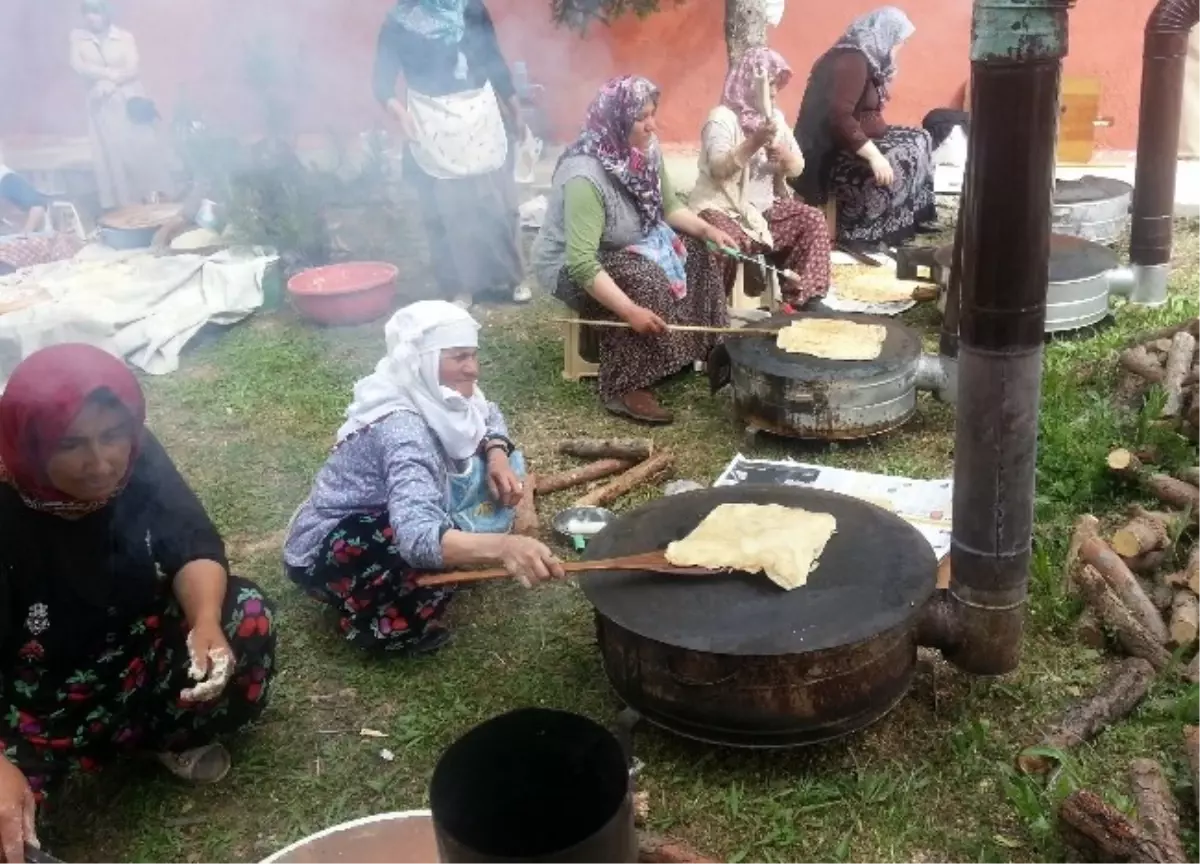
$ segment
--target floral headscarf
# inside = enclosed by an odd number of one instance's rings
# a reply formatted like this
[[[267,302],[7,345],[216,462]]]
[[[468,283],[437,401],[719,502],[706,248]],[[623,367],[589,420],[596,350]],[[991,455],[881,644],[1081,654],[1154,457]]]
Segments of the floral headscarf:
[[[745,51],[736,62],[726,78],[721,103],[738,115],[742,130],[748,136],[754,134],[768,118],[764,118],[757,88],[761,70],[766,69],[770,81],[778,90],[782,90],[792,78],[792,69],[778,52],[764,46],[756,46]]]
[[[888,100],[888,87],[897,72],[892,56],[893,48],[907,39],[915,32],[915,27],[905,13],[895,6],[884,6],[865,14],[853,21],[833,49],[846,48],[856,49],[866,56],[873,79],[879,91],[881,101]]]
[[[627,75],[609,80],[600,89],[588,108],[584,128],[578,138],[563,154],[562,159],[577,155],[589,155],[598,160],[606,172],[631,195],[640,216],[643,229],[650,232],[663,217],[659,170],[660,158],[656,139],[644,152],[634,149],[629,142],[629,136],[635,122],[648,104],[657,104],[660,90],[645,77]]]
[[[456,45],[462,40],[465,30],[465,8],[468,0],[398,0],[390,13],[391,18],[407,30],[418,35],[450,45]]]

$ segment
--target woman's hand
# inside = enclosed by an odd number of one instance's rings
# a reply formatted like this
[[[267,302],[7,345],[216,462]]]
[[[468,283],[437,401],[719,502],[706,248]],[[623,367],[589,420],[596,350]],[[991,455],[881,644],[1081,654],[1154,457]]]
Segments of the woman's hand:
[[[21,770],[4,758],[0,756],[0,847],[6,862],[22,862],[26,860],[24,847],[26,843],[36,848],[41,848],[35,830],[36,801],[26,779]]]
[[[206,619],[192,628],[186,640],[190,660],[189,675],[198,685],[184,690],[179,694],[182,700],[188,702],[207,702],[219,697],[224,690],[234,669],[235,658],[218,619]]]
[[[411,116],[407,110],[397,98],[388,99],[387,108],[389,112],[397,121],[400,128],[401,134],[405,140],[410,141],[414,140],[419,136],[414,122]]]
[[[635,306],[624,314],[624,319],[637,334],[644,335],[661,335],[668,332],[667,324],[662,318],[652,311],[641,306]]]
[[[559,560],[546,545],[529,537],[510,535],[503,538],[501,550],[501,562],[506,571],[525,587],[530,588],[535,584],[553,579],[560,580],[565,578],[565,573]]]
[[[487,467],[487,480],[490,494],[493,500],[508,508],[515,507],[522,499],[524,490],[523,483],[513,470],[508,457],[502,448],[494,447],[487,451],[486,463]]]
[[[773,120],[769,120],[761,125],[748,139],[754,152],[764,147],[772,144],[777,136],[778,131],[776,125]]]
[[[92,87],[91,94],[93,99],[104,99],[109,97],[116,93],[117,89],[116,83],[112,80],[107,78],[103,78],[95,82]]]
[[[890,187],[894,181],[894,171],[889,161],[881,154],[871,156],[869,164],[877,184],[884,187]]]
[[[705,240],[726,249],[738,250],[739,245],[729,234],[713,225],[709,224],[701,239]]]

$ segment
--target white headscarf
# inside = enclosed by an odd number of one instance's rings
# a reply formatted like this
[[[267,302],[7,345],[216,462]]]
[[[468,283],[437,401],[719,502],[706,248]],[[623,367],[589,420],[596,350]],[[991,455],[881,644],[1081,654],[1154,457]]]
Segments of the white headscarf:
[[[486,432],[486,419],[489,409],[482,391],[477,387],[469,399],[452,389],[441,385],[439,379],[440,353],[444,350],[477,347],[479,324],[465,311],[450,303],[439,301],[420,301],[397,311],[385,326],[387,352],[372,373],[355,383],[353,400],[346,412],[347,422],[338,430],[337,439],[339,443],[351,434],[396,411],[410,411],[422,417],[452,459],[462,461],[475,453]]]

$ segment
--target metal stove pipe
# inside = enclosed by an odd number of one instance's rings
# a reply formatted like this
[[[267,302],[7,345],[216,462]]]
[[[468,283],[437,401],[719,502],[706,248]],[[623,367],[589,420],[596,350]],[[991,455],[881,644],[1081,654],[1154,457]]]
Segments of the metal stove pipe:
[[[1031,557],[1037,427],[1048,282],[1049,243],[1061,61],[1067,50],[1067,13],[1074,0],[975,0],[972,25],[972,96],[960,303],[951,582],[932,621],[953,622],[936,633],[947,658],[965,671],[985,675],[1001,674],[1016,668],[1019,658]]]
[[[1160,0],[1151,12],[1145,27],[1135,181],[1133,194],[1130,256],[1134,281],[1129,302],[1151,306],[1163,305],[1167,298],[1167,280],[1171,250],[1176,172],[1188,36],[1191,29],[1200,19],[1200,0]]]

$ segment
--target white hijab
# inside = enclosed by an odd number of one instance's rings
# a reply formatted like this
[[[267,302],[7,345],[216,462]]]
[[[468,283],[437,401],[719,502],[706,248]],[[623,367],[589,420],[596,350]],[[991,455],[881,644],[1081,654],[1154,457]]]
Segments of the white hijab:
[[[385,326],[387,352],[373,372],[355,383],[353,400],[346,412],[347,422],[338,430],[337,439],[339,443],[351,434],[396,411],[409,411],[422,416],[452,460],[465,460],[475,453],[486,432],[486,419],[489,409],[482,391],[477,386],[469,400],[453,389],[441,385],[439,379],[440,353],[444,350],[477,347],[479,324],[465,311],[450,303],[439,301],[420,301],[397,311]]]

